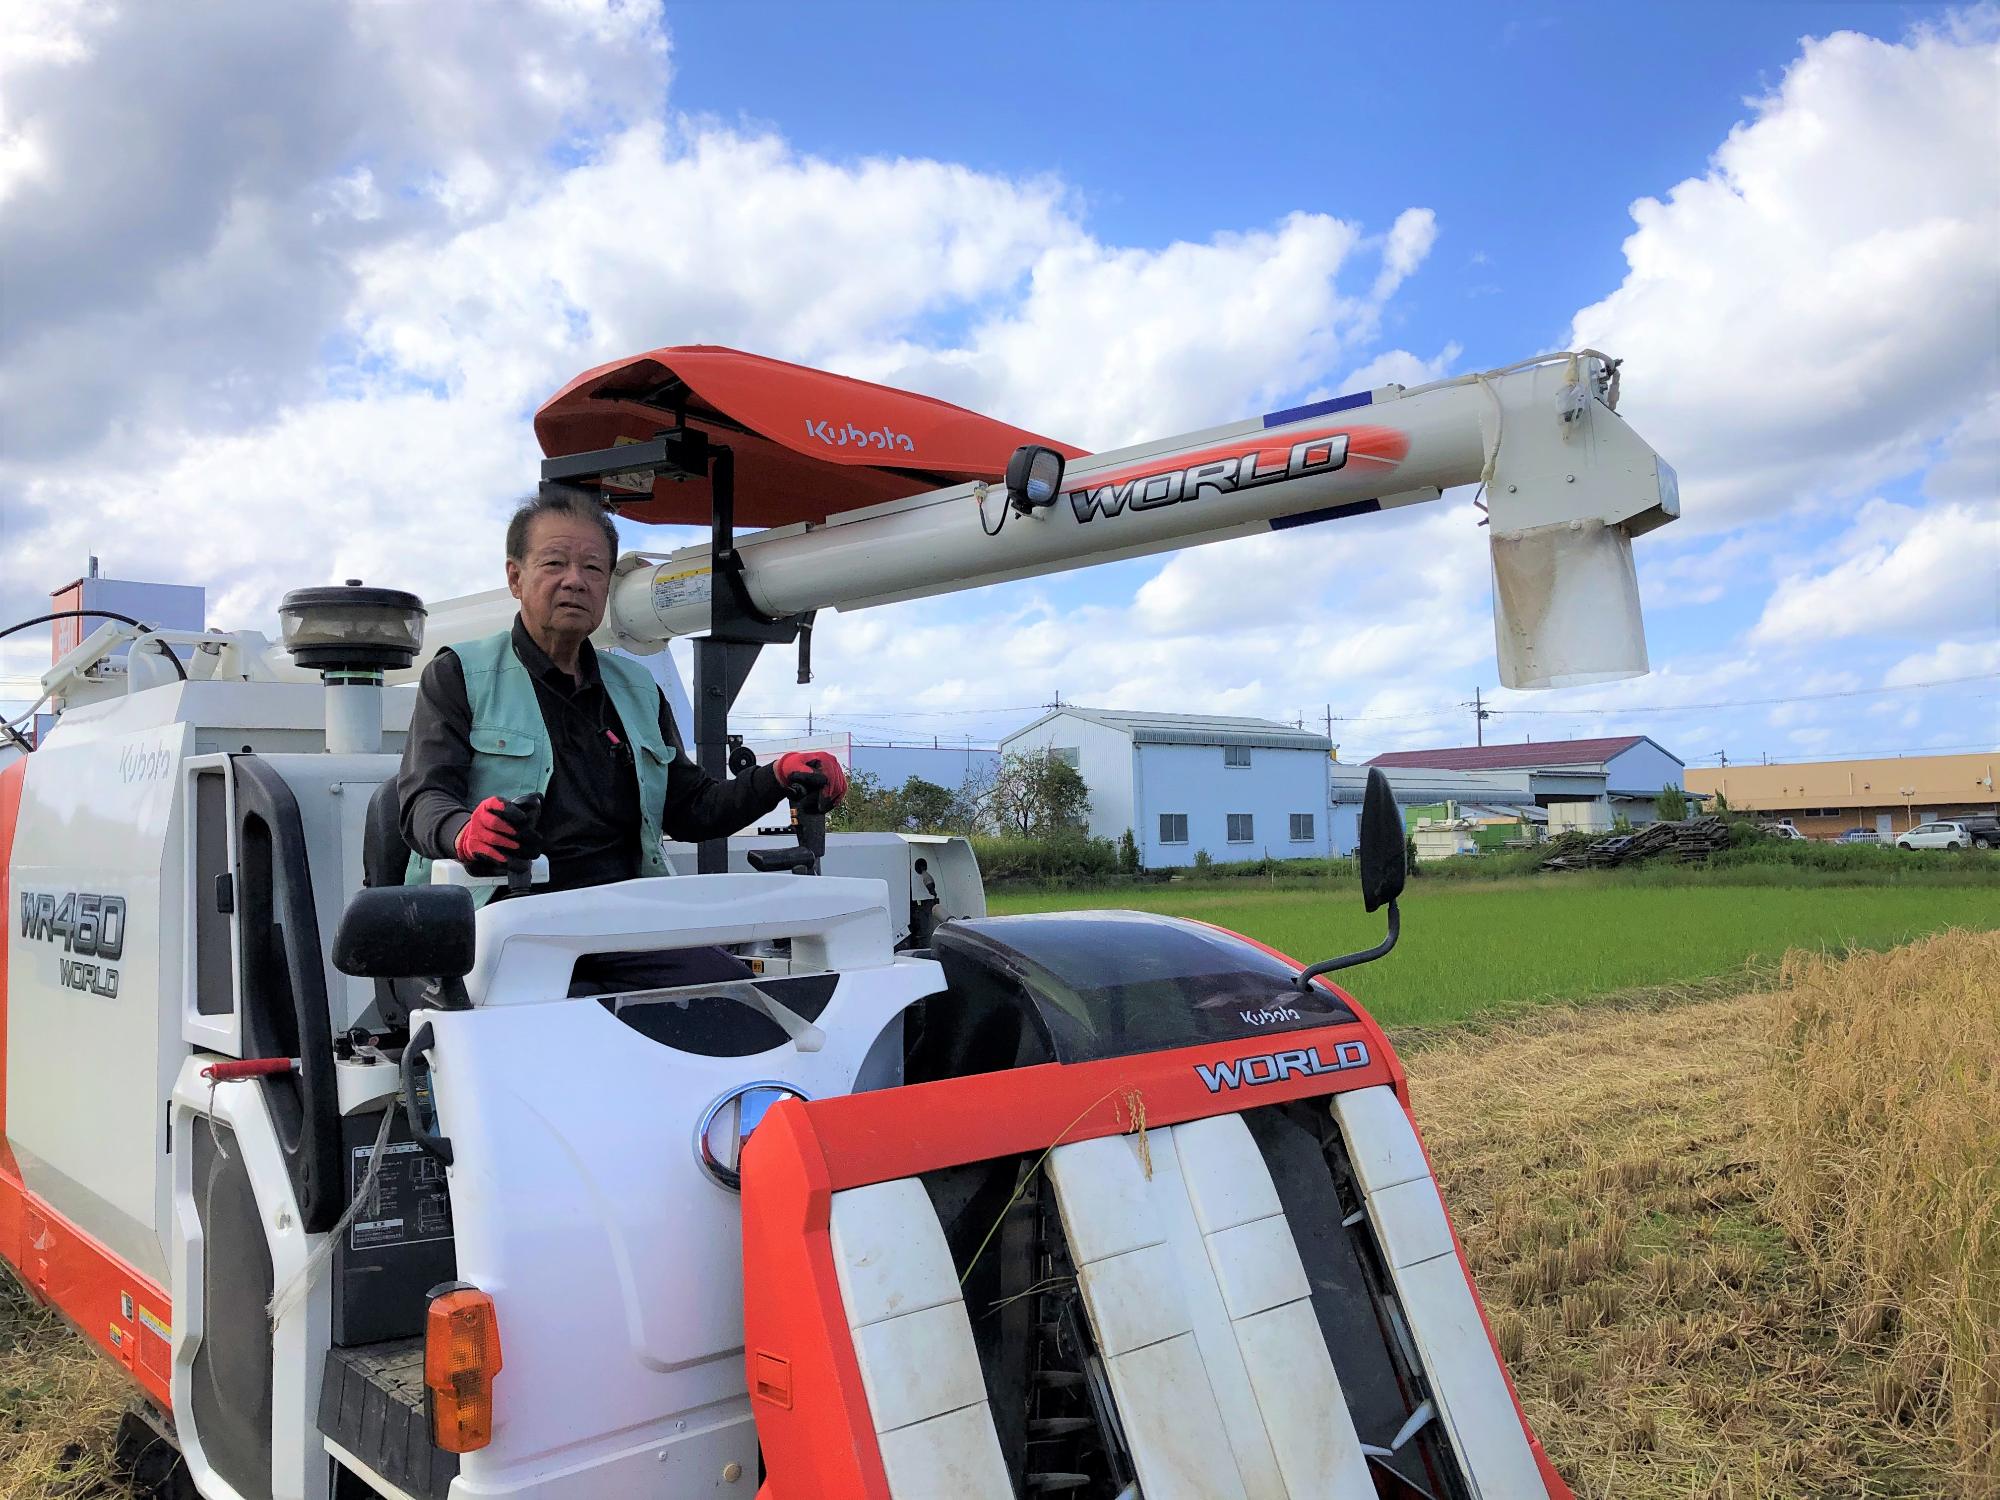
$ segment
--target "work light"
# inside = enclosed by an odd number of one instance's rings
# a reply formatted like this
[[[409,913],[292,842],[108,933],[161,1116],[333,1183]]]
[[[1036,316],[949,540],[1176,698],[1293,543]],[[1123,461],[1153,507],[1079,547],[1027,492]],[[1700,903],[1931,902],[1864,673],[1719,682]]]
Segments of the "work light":
[[[1065,463],[1063,455],[1055,449],[1038,445],[1023,445],[1012,453],[1006,472],[1006,486],[1010,502],[1017,512],[1023,513],[1053,504],[1060,489]]]

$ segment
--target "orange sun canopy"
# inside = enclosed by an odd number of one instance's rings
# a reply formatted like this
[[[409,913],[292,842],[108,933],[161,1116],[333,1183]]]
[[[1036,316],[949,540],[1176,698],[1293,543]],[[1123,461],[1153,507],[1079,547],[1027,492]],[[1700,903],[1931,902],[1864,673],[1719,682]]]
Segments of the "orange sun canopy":
[[[1075,459],[1086,451],[929,397],[721,347],[697,345],[660,348],[585,371],[545,403],[535,415],[535,432],[546,457],[559,457],[647,441],[683,423],[734,450],[736,525],[753,528],[822,521],[833,514],[979,478],[999,480],[1015,448],[1040,443]],[[628,518],[651,523],[707,525],[711,515],[708,479],[636,478],[621,486],[615,477],[605,482],[605,493]]]

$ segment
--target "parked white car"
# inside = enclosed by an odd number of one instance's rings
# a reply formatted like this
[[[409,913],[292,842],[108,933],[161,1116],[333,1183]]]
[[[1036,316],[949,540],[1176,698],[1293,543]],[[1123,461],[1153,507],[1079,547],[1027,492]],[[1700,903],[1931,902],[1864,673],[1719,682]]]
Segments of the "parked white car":
[[[1947,849],[1961,849],[1969,847],[1972,841],[1968,828],[1963,823],[1947,821],[1935,821],[1918,824],[1896,837],[1896,847],[1903,849],[1942,848]]]

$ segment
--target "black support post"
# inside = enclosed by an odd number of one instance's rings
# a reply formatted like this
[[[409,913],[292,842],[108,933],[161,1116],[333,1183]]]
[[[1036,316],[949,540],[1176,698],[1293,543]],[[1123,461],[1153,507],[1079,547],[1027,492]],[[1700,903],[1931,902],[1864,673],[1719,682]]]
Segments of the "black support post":
[[[811,626],[811,614],[772,618],[758,610],[743,585],[741,560],[734,547],[734,453],[723,445],[711,445],[711,552],[713,566],[709,633],[694,642],[695,673],[694,694],[696,757],[699,768],[719,780],[729,775],[729,712],[765,644],[790,644]],[[726,873],[728,866],[727,838],[703,840],[698,847],[698,873]]]
[[[650,472],[695,477],[708,474],[711,490],[711,618],[708,633],[694,641],[695,677],[693,699],[696,764],[718,781],[730,775],[728,715],[764,645],[800,643],[799,682],[809,682],[811,613],[774,618],[763,614],[749,597],[742,580],[742,563],[734,545],[734,456],[730,447],[712,442],[702,430],[676,426],[646,442],[547,459],[542,466],[543,488],[578,488],[606,500],[600,482],[607,476]],[[727,839],[704,840],[698,847],[698,869],[702,874],[727,872]]]

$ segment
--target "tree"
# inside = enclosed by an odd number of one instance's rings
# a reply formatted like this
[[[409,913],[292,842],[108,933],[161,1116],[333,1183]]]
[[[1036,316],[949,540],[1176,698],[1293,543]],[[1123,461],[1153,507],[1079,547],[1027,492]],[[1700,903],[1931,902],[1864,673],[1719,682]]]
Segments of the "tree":
[[[970,834],[980,830],[988,823],[988,810],[997,773],[995,767],[989,764],[969,769],[955,795],[955,805],[952,815],[952,831]]]
[[[953,831],[957,825],[956,813],[959,801],[951,790],[912,774],[905,782],[897,797],[900,831],[928,833],[941,833]]]
[[[828,826],[831,831],[844,832],[873,831],[896,831],[900,813],[898,795],[885,789],[873,773],[858,770],[850,773],[846,797],[828,814]]]
[[[1121,835],[1118,844],[1118,863],[1121,873],[1128,875],[1137,875],[1141,868],[1139,855],[1133,830],[1128,827]]]
[[[1656,810],[1659,818],[1666,821],[1682,821],[1688,816],[1688,800],[1682,788],[1671,783],[1663,786],[1656,802]]]
[[[1079,831],[1085,827],[1090,793],[1080,773],[1066,762],[1048,754],[1009,754],[1004,757],[987,798],[987,813],[1002,832],[1045,838],[1063,831]]]

